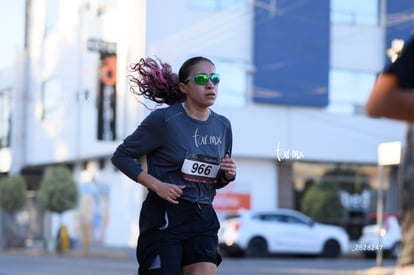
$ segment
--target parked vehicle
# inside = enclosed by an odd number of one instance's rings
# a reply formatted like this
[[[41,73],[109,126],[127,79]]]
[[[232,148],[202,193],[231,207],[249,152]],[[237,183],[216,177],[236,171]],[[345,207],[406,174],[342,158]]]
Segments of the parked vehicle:
[[[394,213],[388,214],[383,214],[383,225],[382,229],[377,223],[377,215],[375,214],[370,215],[368,224],[362,228],[362,234],[358,242],[359,251],[366,256],[372,256],[376,255],[378,249],[382,249],[385,257],[397,259],[400,255],[401,235],[399,220],[399,215]]]
[[[315,222],[309,217],[302,213],[291,209],[277,209],[266,211],[249,211],[245,210],[235,213],[229,214],[222,220],[219,232],[219,247],[224,254],[230,256],[240,256],[245,255],[251,257],[263,257],[269,254],[307,254],[320,255],[324,257],[335,258],[348,251],[349,247],[349,236],[343,228],[337,226],[322,224]]]

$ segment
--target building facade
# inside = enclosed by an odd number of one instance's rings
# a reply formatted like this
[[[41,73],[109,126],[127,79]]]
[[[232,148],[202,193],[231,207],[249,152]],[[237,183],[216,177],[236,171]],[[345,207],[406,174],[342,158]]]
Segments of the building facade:
[[[218,193],[214,206],[220,213],[241,208],[270,208],[283,207],[300,209],[307,187],[328,177],[341,189],[341,202],[346,213],[338,222],[347,227],[352,235],[356,236],[366,214],[374,210],[378,182],[377,167],[377,150],[380,143],[404,140],[404,125],[400,122],[368,118],[364,112],[364,103],[376,76],[389,61],[386,52],[394,38],[407,39],[412,32],[410,26],[413,9],[407,1],[388,1],[382,0],[356,1],[324,0],[300,1],[284,0],[183,0],[175,1],[153,0],[76,0],[72,1],[32,0],[27,2],[25,45],[16,58],[16,67],[0,72],[0,143],[0,171],[3,175],[21,173],[28,179],[28,187],[33,201],[45,169],[56,164],[67,164],[72,170],[80,191],[80,200],[90,198],[93,204],[83,210],[82,205],[64,214],[63,218],[73,239],[80,238],[80,217],[85,210],[92,215],[92,241],[105,245],[134,246],[138,232],[138,212],[146,191],[114,168],[109,161],[115,148],[139,123],[150,111],[141,103],[150,104],[129,92],[128,67],[142,57],[155,56],[171,64],[176,72],[187,57],[202,55],[211,58],[222,77],[218,99],[213,109],[231,119],[234,137],[233,156],[238,166],[238,180]],[[21,218],[33,240],[57,231],[58,219],[53,215],[47,225],[30,226],[48,218],[26,209]],[[387,210],[396,211],[396,167],[387,167]]]

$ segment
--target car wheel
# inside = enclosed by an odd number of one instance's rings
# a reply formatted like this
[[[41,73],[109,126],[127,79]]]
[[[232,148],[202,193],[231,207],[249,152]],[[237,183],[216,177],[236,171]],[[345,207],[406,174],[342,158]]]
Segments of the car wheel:
[[[362,253],[364,257],[364,258],[371,259],[376,257],[376,252],[371,252],[363,251]]]
[[[395,243],[392,247],[387,253],[387,255],[389,258],[396,259],[398,258],[400,254],[401,244],[402,243],[398,242],[396,243]]]
[[[340,256],[341,251],[339,243],[335,240],[329,240],[324,244],[323,249],[321,255],[322,257],[327,258],[336,258]]]
[[[246,256],[251,257],[255,257],[255,258],[259,257],[263,257],[267,256],[268,252],[268,248],[266,240],[263,240],[265,239],[259,237],[255,237],[250,241],[246,250]]]

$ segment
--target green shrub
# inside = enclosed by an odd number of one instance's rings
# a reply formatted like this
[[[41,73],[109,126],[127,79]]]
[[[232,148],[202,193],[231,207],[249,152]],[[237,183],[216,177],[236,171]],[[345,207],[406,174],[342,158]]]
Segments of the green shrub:
[[[19,175],[13,175],[0,179],[0,208],[6,212],[12,214],[16,213],[24,207],[26,203],[26,192],[27,188],[25,178]]]
[[[342,216],[343,210],[340,200],[339,193],[340,190],[338,184],[330,182],[324,182],[320,183],[316,183],[311,186],[304,195],[301,204],[301,210],[315,220],[315,221],[325,223],[335,223],[340,220]]]
[[[71,172],[66,166],[56,166],[47,169],[41,182],[38,192],[37,196],[39,204],[43,209],[60,214],[75,207],[77,203],[78,197],[78,189]]]

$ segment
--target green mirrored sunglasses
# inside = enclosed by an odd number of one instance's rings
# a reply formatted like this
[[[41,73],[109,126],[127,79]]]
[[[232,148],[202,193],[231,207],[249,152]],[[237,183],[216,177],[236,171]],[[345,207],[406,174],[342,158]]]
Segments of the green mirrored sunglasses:
[[[191,79],[198,85],[205,85],[208,81],[209,78],[213,84],[216,85],[220,82],[220,78],[219,74],[213,73],[209,76],[205,73],[200,73],[198,74],[197,74],[192,77],[187,78],[184,83],[186,83]]]

